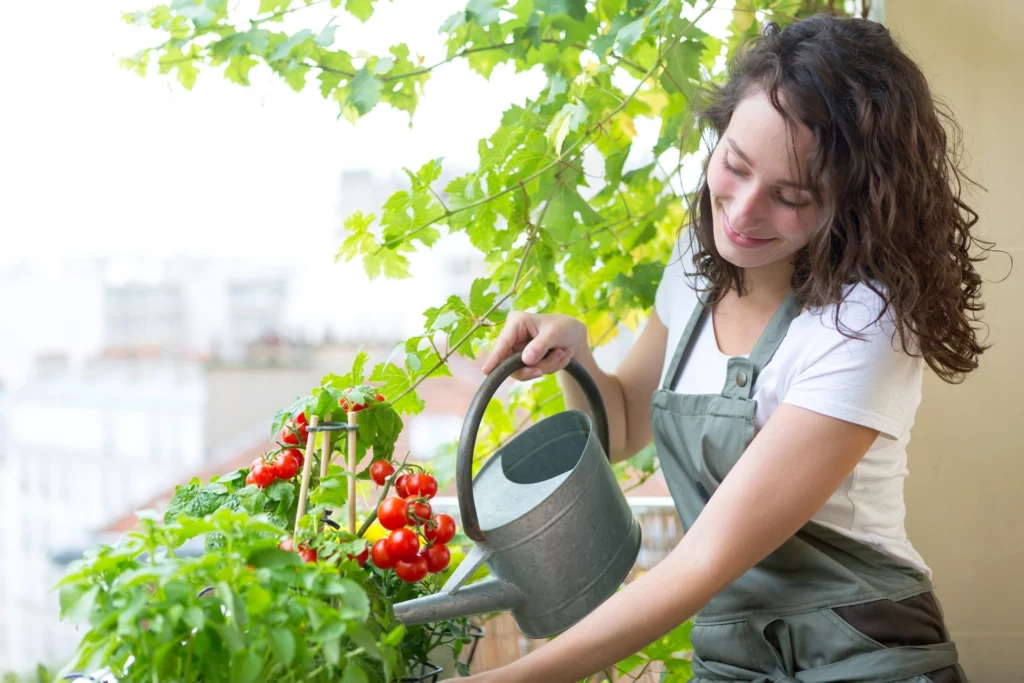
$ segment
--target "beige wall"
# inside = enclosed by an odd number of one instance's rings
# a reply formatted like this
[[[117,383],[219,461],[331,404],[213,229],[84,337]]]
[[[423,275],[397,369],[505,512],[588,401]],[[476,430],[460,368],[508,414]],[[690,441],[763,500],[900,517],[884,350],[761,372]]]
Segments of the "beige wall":
[[[982,356],[981,368],[961,386],[947,386],[933,376],[926,377],[923,402],[913,432],[907,489],[908,533],[934,570],[936,589],[961,652],[961,660],[972,682],[1024,681],[1024,395],[1024,123],[1024,54],[1019,31],[1024,24],[1024,0],[888,0],[885,4],[885,22],[925,69],[934,92],[952,105],[963,127],[970,174],[988,190],[974,193],[973,206],[979,210],[981,233],[1014,256],[1015,269],[1006,280],[1008,258],[996,253],[983,268],[990,342],[995,346]]]

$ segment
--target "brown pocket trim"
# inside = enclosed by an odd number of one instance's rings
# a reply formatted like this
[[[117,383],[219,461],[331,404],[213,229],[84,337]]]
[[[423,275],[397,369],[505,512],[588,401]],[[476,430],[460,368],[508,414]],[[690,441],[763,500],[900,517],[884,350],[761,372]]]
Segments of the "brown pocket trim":
[[[943,623],[941,611],[932,593],[926,592],[897,601],[885,599],[831,609],[835,614],[855,629],[886,647],[925,645],[948,642],[948,635]]]

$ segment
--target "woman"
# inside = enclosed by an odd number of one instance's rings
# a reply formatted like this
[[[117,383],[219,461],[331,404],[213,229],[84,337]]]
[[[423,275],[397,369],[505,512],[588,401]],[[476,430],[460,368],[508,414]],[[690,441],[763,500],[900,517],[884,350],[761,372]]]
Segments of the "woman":
[[[691,214],[689,246],[677,249],[665,270],[649,323],[614,375],[600,371],[589,350],[585,325],[569,316],[511,313],[483,368],[485,374],[514,352],[528,365],[513,376],[522,381],[560,370],[574,357],[595,378],[608,408],[612,458],[627,458],[654,438],[663,473],[687,532],[670,555],[556,639],[503,669],[469,678],[477,682],[572,682],[611,666],[692,617],[695,683],[901,681],[959,683],[966,681],[930,583],[930,570],[905,535],[903,489],[909,433],[919,403],[924,364],[952,383],[976,368],[982,350],[971,323],[980,309],[980,279],[969,251],[977,215],[960,198],[961,173],[923,74],[879,24],[820,15],[780,29],[774,25],[732,65],[728,84],[713,93],[703,114],[717,135]],[[565,372],[559,376],[569,407],[587,411],[585,396]]]

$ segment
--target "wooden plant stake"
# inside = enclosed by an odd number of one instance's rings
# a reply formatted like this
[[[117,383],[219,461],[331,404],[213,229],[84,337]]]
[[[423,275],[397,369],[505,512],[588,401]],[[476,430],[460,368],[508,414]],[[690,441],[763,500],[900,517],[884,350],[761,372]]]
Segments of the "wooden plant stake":
[[[305,512],[309,488],[313,457],[315,450],[314,445],[316,432],[309,430],[307,436],[305,458],[304,460],[301,484],[295,523],[294,534],[297,537],[299,528],[299,521]],[[316,428],[319,424],[319,417],[316,415],[312,415],[309,421],[308,428]]]
[[[347,465],[349,473],[348,484],[348,499],[349,527],[352,534],[357,534],[358,528],[356,525],[356,474],[357,452],[357,417],[355,411],[351,410],[347,413],[349,430],[348,431],[348,460]]]
[[[330,430],[323,432],[323,438],[321,446],[321,460],[320,475],[321,481],[326,477],[332,456]],[[333,417],[330,413],[325,416],[325,423],[329,423]]]

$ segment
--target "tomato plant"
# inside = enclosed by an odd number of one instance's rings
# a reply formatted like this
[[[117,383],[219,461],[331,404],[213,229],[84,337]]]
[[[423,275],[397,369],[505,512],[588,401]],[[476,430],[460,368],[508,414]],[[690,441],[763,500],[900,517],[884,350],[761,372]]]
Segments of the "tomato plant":
[[[348,503],[347,438],[333,439],[331,464],[321,476],[321,449],[315,449],[310,475],[309,508],[300,514],[297,503],[304,457],[297,444],[314,414],[321,422],[336,409],[331,377],[326,383],[275,416],[270,430],[273,447],[245,468],[202,482],[196,478],[177,487],[162,519],[143,513],[139,527],[121,547],[102,546],[75,563],[61,584],[62,616],[72,620],[89,620],[90,628],[70,666],[91,669],[108,666],[118,681],[197,680],[197,671],[208,683],[273,680],[394,682],[428,658],[436,646],[451,647],[457,654],[469,639],[466,618],[407,628],[394,620],[391,604],[436,592],[442,586],[445,549],[438,539],[428,547],[426,536],[434,525],[425,495],[406,500],[392,494],[398,479],[429,476],[422,466],[390,461],[402,424],[392,405],[373,395],[364,385],[347,383],[354,404],[361,404],[358,438],[388,456],[370,462],[362,448],[357,455],[357,481],[381,480],[384,488],[359,529],[339,529],[331,517]],[[203,539],[206,552],[198,558],[174,552],[190,539]],[[365,537],[374,520],[394,526],[386,537]]]

